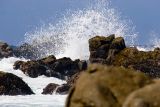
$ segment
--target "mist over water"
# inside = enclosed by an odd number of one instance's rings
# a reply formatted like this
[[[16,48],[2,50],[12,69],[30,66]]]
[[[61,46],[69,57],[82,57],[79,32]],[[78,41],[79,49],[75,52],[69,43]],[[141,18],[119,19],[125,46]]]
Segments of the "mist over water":
[[[92,37],[96,36],[97,35],[103,36],[107,36],[111,34],[115,34],[117,36],[121,36],[125,38],[126,42],[126,44],[130,45],[134,45],[135,39],[136,41],[137,34],[135,31],[131,21],[122,17],[120,13],[118,11],[111,7],[110,3],[112,3],[108,0],[92,0],[88,5],[86,8],[77,10],[76,11],[68,10],[64,16],[55,24],[50,23],[50,24],[46,26],[42,26],[36,29],[32,32],[28,32],[26,33],[24,42],[31,44],[31,45],[39,51],[34,53],[40,58],[53,54],[57,57],[70,57],[73,59],[79,58],[82,59],[88,59],[89,55],[88,40]]]

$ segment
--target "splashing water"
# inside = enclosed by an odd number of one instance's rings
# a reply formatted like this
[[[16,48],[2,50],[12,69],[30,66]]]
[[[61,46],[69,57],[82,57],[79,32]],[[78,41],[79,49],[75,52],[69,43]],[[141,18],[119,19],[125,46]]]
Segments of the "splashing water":
[[[159,47],[160,49],[160,38],[158,36],[160,35],[154,31],[153,30],[150,34],[151,38],[150,40],[152,40],[150,42],[153,46],[153,48]]]
[[[26,33],[25,38],[25,42],[29,43],[30,44],[39,51],[36,53],[39,58],[47,56],[53,54],[57,56],[55,57],[70,57],[73,59],[79,58],[82,59],[88,59],[89,53],[88,44],[88,40],[92,37],[97,36],[95,35],[107,36],[111,34],[114,34],[118,36],[123,36],[125,39],[127,44],[132,45],[134,44],[134,39],[135,39],[137,35],[134,31],[134,27],[131,27],[130,22],[129,20],[122,20],[122,19],[119,13],[113,8],[111,8],[109,0],[92,0],[88,6],[89,7],[80,10],[74,11],[69,10],[65,16],[56,24],[54,25],[50,23],[47,27],[43,26],[39,29],[38,29],[33,32]]]

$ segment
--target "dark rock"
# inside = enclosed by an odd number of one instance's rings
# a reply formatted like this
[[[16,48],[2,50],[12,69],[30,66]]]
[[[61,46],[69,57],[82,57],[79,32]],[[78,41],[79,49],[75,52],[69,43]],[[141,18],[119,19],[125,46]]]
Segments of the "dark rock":
[[[80,76],[80,74],[83,72],[79,72],[75,74],[67,80],[67,83],[65,84],[60,85],[52,83],[48,84],[43,90],[42,94],[53,94],[54,91],[56,94],[68,94],[69,90],[76,84],[76,82]]]
[[[40,60],[43,64],[47,65],[54,64],[52,63],[56,62],[56,57],[53,55],[51,55],[45,58],[40,59],[39,62]]]
[[[22,66],[21,65],[25,63],[22,61],[16,61],[13,66],[13,69],[17,70],[18,69],[22,69]]]
[[[85,61],[81,61],[77,59],[78,60],[73,61],[69,58],[63,57],[65,58],[57,59],[56,58],[56,57],[52,55],[50,56],[49,56],[45,58],[38,60],[34,60],[25,62],[21,61],[17,61],[14,63],[14,67],[12,68],[17,69],[23,70],[22,71],[23,73],[29,76],[34,78],[40,76],[40,75],[44,75],[48,77],[56,77],[61,79],[65,79],[70,78],[70,77],[78,72],[79,72],[86,69],[87,67],[87,62]]]
[[[13,55],[13,51],[11,47],[6,43],[0,42],[0,58],[4,58],[5,57],[6,58],[14,56]]]
[[[16,61],[14,65],[13,66],[14,69],[19,69],[25,74],[28,76],[33,77],[31,78],[35,78],[42,75],[46,75],[47,68],[46,70],[45,66],[42,65],[35,61],[29,61],[25,62],[21,61]]]
[[[55,90],[56,90],[59,85],[57,84],[51,83],[47,85],[43,90],[42,94],[53,94]]]
[[[89,40],[89,47],[90,51],[97,51],[95,50],[99,49],[99,47],[100,47],[107,44],[111,44],[111,42],[115,39],[115,35],[114,34],[112,35],[108,36],[110,37],[97,36],[90,39]]]
[[[51,71],[49,75],[55,77],[62,79],[66,79],[70,77],[78,72],[79,72],[86,69],[87,68],[87,64],[86,61],[82,61],[78,60],[73,61],[69,58],[64,57],[64,58],[57,59],[54,63],[49,65],[50,71]]]
[[[68,94],[69,92],[70,87],[71,88],[68,84],[64,84],[62,85],[57,87],[56,92],[58,94],[65,95],[63,94]]]
[[[67,99],[66,107],[121,107],[121,106],[125,100],[128,95],[135,90],[139,89],[153,82],[152,81],[149,77],[148,77],[143,74],[144,73],[133,71],[135,70],[127,69],[126,69],[122,67],[111,67],[99,65],[90,65],[88,68],[88,70],[82,73],[80,77],[77,81],[75,86],[71,89],[70,93]]]
[[[1,71],[0,72],[0,95],[27,95],[34,94],[33,92],[27,84],[20,78],[10,73],[5,73]]]
[[[97,36],[93,38],[92,37],[89,41],[90,58],[90,62],[93,63],[97,63],[108,64],[112,62],[116,54],[122,50],[126,47],[125,44],[124,39],[121,37],[115,38],[115,35],[111,35],[107,37],[99,36]]]
[[[99,63],[108,65],[121,66],[128,68],[132,68],[136,70],[138,70],[145,73],[151,77],[155,78],[156,77],[160,77],[160,49],[156,47],[154,51],[143,52],[145,51],[138,51],[138,49],[134,47],[127,47],[126,48],[124,39],[122,37],[114,38],[114,35],[112,35],[108,37],[103,37],[97,36],[89,40],[90,56],[90,63]],[[108,42],[106,42],[108,38],[109,38]]]

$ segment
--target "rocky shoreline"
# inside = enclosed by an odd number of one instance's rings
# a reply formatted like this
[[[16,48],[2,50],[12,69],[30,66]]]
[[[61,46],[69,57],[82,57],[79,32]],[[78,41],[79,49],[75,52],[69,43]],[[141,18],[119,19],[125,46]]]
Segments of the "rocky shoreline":
[[[55,77],[67,81],[66,84],[59,85],[54,83],[55,82],[49,84],[42,90],[42,94],[51,94],[55,93],[60,94],[69,94],[66,103],[66,107],[159,107],[160,105],[159,89],[160,85],[159,79],[160,75],[160,49],[155,47],[154,51],[140,51],[135,47],[127,47],[125,44],[125,40],[121,37],[117,37],[117,39],[114,34],[107,37],[100,36],[96,36],[88,40],[89,46],[90,56],[88,60],[81,60],[79,59],[73,60],[67,57],[65,57],[58,59],[53,55],[41,59],[37,59],[32,52],[32,46],[25,44],[19,47],[15,47],[13,48],[6,43],[0,42],[0,58],[17,57],[22,57],[32,59],[28,61],[16,61],[13,66],[15,70],[19,69],[27,76],[31,78],[36,78],[39,76],[44,75],[47,77]],[[0,72],[0,95],[29,95],[34,93],[26,83],[20,78],[12,74]]]

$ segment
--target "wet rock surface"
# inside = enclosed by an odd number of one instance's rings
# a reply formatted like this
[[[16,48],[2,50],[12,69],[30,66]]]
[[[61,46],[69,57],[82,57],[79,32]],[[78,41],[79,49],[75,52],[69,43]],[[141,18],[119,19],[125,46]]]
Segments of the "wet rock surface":
[[[55,92],[53,91],[57,91],[56,90],[59,85],[57,84],[51,83],[47,85],[43,90],[42,94],[53,94]]]
[[[18,69],[22,70],[23,73],[33,78],[35,78],[41,75],[44,75],[48,77],[55,77],[66,80],[76,73],[86,69],[87,67],[87,65],[86,61],[82,61],[78,60],[78,59],[74,61],[69,58],[66,57],[58,59],[52,55],[53,56],[49,56],[45,58],[38,60],[26,61],[28,62],[19,61],[15,62],[14,67],[14,69]]]
[[[0,72],[0,95],[29,95],[34,94],[30,87],[20,78],[10,73],[5,73],[1,71]]]
[[[79,72],[73,75],[73,76],[68,79],[66,84],[59,85],[52,83],[48,84],[43,90],[42,94],[54,94],[52,93],[58,94],[65,95],[63,94],[68,94],[70,89],[75,86],[76,82],[80,76],[82,72]]]
[[[35,78],[42,75],[46,75],[47,71],[46,73],[47,70],[46,67],[45,67],[37,62],[35,61],[29,61],[25,62],[21,61],[16,61],[14,65],[14,69],[16,70],[19,69],[26,75],[30,77]]]
[[[0,42],[0,58],[7,58],[13,56],[13,51],[11,47],[6,43],[2,42]]]

